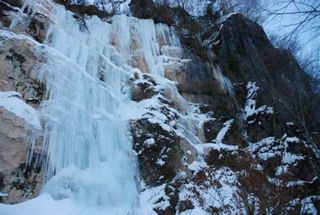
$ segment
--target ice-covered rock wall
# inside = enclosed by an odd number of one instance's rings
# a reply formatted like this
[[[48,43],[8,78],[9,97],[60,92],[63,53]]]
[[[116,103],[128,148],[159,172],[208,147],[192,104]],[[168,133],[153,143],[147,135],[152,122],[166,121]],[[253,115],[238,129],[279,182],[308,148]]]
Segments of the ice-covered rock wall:
[[[115,16],[107,22],[103,22],[97,17],[91,17],[85,18],[79,17],[50,1],[26,1],[13,19],[6,33],[12,38],[23,38],[34,47],[35,51],[42,54],[46,62],[40,65],[37,71],[37,79],[46,86],[48,100],[43,101],[40,108],[41,112],[40,116],[44,122],[43,143],[43,149],[46,153],[45,172],[47,182],[44,187],[43,193],[49,193],[54,200],[70,199],[78,201],[79,206],[83,205],[85,213],[91,214],[86,207],[101,207],[111,213],[125,213],[136,210],[140,207],[139,202],[139,173],[137,165],[137,159],[133,150],[129,126],[129,119],[140,117],[143,106],[137,104],[131,100],[131,92],[129,82],[129,77],[139,74],[146,73],[152,74],[160,80],[168,82],[166,91],[174,96],[178,96],[174,83],[164,79],[165,70],[183,63],[181,50],[179,40],[172,29],[163,24],[156,24],[151,20],[141,20],[123,15]],[[33,17],[40,14],[45,14],[46,22],[50,24],[43,39],[43,44],[40,44],[28,35],[23,36],[26,23],[25,17]],[[180,95],[176,103],[185,102]],[[17,34],[8,32],[15,30]]]
[[[206,16],[195,20],[180,9],[167,8],[169,16],[160,16],[162,5],[144,4],[147,0],[131,0],[132,14],[139,17],[156,19],[173,25],[157,24],[151,19],[141,19],[125,15],[109,16],[106,12],[102,17],[84,15],[87,9],[78,4],[72,13],[67,1],[35,0],[18,1],[1,0],[0,61],[0,94],[0,149],[5,149],[0,152],[0,200],[8,204],[33,199],[13,206],[0,204],[0,214],[57,214],[127,214],[245,214],[316,213],[316,206],[320,199],[316,188],[319,184],[318,151],[290,119],[286,112],[272,102],[274,98],[286,98],[277,87],[290,86],[291,81],[282,81],[272,70],[279,71],[279,75],[287,73],[281,65],[266,60],[266,50],[279,55],[284,62],[291,65],[300,85],[303,89],[308,87],[303,81],[300,69],[270,44],[259,26],[238,14],[222,17],[218,21]],[[276,86],[267,94],[269,82]],[[9,159],[8,152],[16,155],[15,159]],[[269,79],[269,73],[280,83]]]

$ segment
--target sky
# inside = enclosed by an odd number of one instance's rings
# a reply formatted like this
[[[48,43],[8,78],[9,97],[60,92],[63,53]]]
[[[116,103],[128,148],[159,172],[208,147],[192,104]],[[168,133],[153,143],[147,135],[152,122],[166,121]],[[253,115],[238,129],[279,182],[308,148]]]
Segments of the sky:
[[[300,22],[304,21],[309,19],[311,13],[298,13],[296,12],[310,11],[313,9],[305,4],[319,6],[317,10],[320,10],[320,0],[298,0],[295,2],[300,2],[299,4],[289,3],[293,1],[283,0],[263,0],[266,10],[274,11],[278,11],[280,13],[286,13],[283,15],[277,15],[277,16],[266,14],[266,20],[262,24],[265,30],[269,36],[274,35],[284,36],[286,35],[293,38],[293,39],[297,39],[301,49],[301,52],[297,54],[304,58],[310,58],[315,56],[320,47],[320,16],[311,19],[301,28],[297,28]],[[319,59],[317,59],[317,62],[314,62],[317,67],[318,76],[320,75],[319,66]],[[317,13],[320,15],[320,12]]]

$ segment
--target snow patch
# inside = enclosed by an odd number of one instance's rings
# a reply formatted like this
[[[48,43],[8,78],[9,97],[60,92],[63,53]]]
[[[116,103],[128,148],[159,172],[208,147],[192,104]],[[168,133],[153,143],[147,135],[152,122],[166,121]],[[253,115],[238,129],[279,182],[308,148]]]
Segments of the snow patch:
[[[246,89],[247,89],[247,98],[245,106],[243,111],[245,120],[246,120],[255,115],[258,115],[259,113],[264,114],[273,114],[273,108],[266,105],[263,105],[259,107],[256,107],[256,101],[257,93],[259,89],[255,82],[250,82],[252,81],[248,82]],[[248,121],[249,124],[251,124],[255,122],[255,119]]]
[[[234,121],[235,120],[231,119],[227,121],[222,125],[224,126],[219,132],[217,135],[217,136],[215,140],[218,144],[221,143],[222,143],[222,141],[224,138],[226,134],[232,125]]]
[[[31,125],[33,129],[34,128],[39,130],[43,129],[41,127],[39,115],[38,111],[36,110],[21,99],[20,98],[22,97],[19,93],[15,92],[0,92],[0,106],[19,117],[25,120],[28,125]]]

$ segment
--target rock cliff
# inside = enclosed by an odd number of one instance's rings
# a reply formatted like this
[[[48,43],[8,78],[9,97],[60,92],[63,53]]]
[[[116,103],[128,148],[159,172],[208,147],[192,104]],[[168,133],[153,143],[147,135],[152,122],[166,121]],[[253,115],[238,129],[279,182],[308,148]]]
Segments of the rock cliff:
[[[4,194],[0,197],[2,202],[9,203],[17,203],[34,197],[38,195],[42,185],[42,180],[40,160],[44,153],[41,149],[41,125],[37,110],[41,102],[46,96],[46,89],[45,84],[38,81],[38,68],[43,63],[45,58],[39,53],[27,37],[14,37],[15,33],[19,33],[23,32],[27,35],[29,34],[36,37],[36,32],[31,33],[31,28],[22,26],[17,26],[10,31],[6,30],[13,22],[22,4],[20,1],[0,1],[1,25],[1,34],[0,39],[1,43],[0,58],[0,125],[1,129],[0,136],[0,183],[1,185],[0,192]],[[35,153],[30,157],[31,143],[36,144]],[[29,16],[30,20],[30,26],[33,21]],[[41,37],[41,33],[39,31],[37,35]]]
[[[260,26],[239,14],[234,14],[224,17],[189,17],[178,8],[169,9],[168,16],[157,16],[155,11],[160,10],[157,5],[137,0],[131,2],[133,14],[142,18],[151,18],[174,26],[180,36],[183,47],[183,56],[192,60],[174,71],[170,70],[164,75],[169,79],[176,81],[179,93],[190,102],[197,103],[196,118],[200,119],[202,114],[205,120],[198,124],[202,131],[195,134],[203,144],[184,147],[191,143],[185,140],[183,147],[178,133],[168,133],[160,128],[141,121],[134,125],[134,139],[141,157],[140,168],[142,172],[157,168],[157,180],[150,187],[161,185],[158,180],[162,178],[163,189],[168,198],[160,198],[157,203],[169,201],[166,207],[160,207],[156,210],[161,214],[173,214],[201,207],[211,214],[219,213],[226,214],[236,211],[246,214],[257,213],[287,214],[311,213],[305,204],[319,204],[318,192],[319,180],[318,138],[319,118],[316,108],[319,96],[313,93],[307,78],[292,55],[288,51],[278,49],[273,46]],[[199,153],[206,163],[193,171],[193,166],[185,162],[185,169],[170,164],[173,158],[175,164],[190,160],[188,153],[192,154],[191,162],[200,162]],[[168,151],[164,156],[169,162],[159,163],[154,158],[154,153],[160,154]],[[170,114],[175,122],[184,116],[175,106],[179,114]],[[159,138],[159,133],[170,139],[165,141]],[[152,136],[152,147],[147,143]],[[142,10],[143,6],[148,4],[148,9]],[[149,172],[145,177],[149,182]],[[165,97],[172,102],[176,100]],[[189,149],[196,147],[195,151]],[[173,148],[168,147],[163,141]],[[238,210],[244,207],[244,211]],[[173,132],[177,129],[172,127]]]

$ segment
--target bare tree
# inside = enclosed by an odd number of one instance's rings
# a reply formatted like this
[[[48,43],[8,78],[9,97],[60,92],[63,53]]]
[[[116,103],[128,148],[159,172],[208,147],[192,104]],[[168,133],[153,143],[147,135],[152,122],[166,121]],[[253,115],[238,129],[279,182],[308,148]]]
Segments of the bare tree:
[[[320,67],[320,6],[320,0],[263,0],[270,6],[264,8],[264,12],[266,13],[269,18],[268,21],[277,20],[283,20],[286,22],[281,26],[285,32],[288,32],[283,40],[287,40],[288,44],[294,38],[296,38],[302,35],[308,35],[308,43],[312,42],[314,44],[312,47],[312,55],[307,57],[308,61],[307,64],[309,68],[308,70],[313,70]]]
[[[257,22],[262,22],[263,20],[263,8],[261,5],[261,0],[210,0],[209,3],[214,6],[215,10],[219,11],[224,15],[236,12],[240,13]]]
[[[187,11],[193,10],[197,5],[197,2],[193,0],[176,0],[177,4],[181,7],[185,9]]]
[[[196,15],[204,11],[205,7],[206,9],[207,2],[211,1],[209,0],[154,0],[155,3],[159,5],[166,5],[172,7],[180,7],[182,8],[190,14],[192,15]]]
[[[163,5],[170,6],[171,5],[171,1],[169,0],[154,0],[155,3],[159,5]]]
[[[115,14],[120,12],[120,8],[122,4],[126,2],[126,0],[96,0],[95,2],[96,6],[97,6],[103,9],[102,10],[106,11],[112,14]]]
[[[184,9],[189,13],[193,15],[195,15],[203,12],[207,4],[207,0],[177,0],[175,1],[177,5]]]
[[[264,9],[271,17],[278,16],[285,16],[285,18],[289,19],[293,16],[295,21],[284,26],[285,27],[293,27],[292,33],[298,33],[301,31],[305,31],[320,30],[320,1],[316,0],[277,0],[275,3],[273,0],[275,7],[268,9]],[[269,1],[271,0],[266,0]]]

